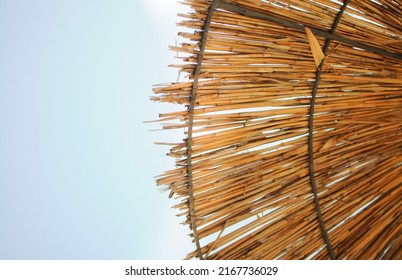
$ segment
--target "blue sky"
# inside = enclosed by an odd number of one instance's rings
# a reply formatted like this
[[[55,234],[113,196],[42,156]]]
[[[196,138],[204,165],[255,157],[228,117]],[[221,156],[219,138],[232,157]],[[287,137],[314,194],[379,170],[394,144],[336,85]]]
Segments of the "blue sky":
[[[173,160],[166,157],[167,148],[156,146],[152,142],[182,138],[181,132],[149,132],[159,126],[152,124],[143,124],[143,120],[154,120],[160,112],[178,109],[149,101],[152,85],[176,80],[177,72],[166,66],[174,61],[174,53],[168,51],[168,44],[175,44],[178,6],[174,0],[114,1],[86,0],[40,0],[36,1],[22,0],[0,1],[0,251],[0,259],[182,259],[193,247],[186,228],[171,207],[174,203],[156,188],[153,177],[174,166]]]

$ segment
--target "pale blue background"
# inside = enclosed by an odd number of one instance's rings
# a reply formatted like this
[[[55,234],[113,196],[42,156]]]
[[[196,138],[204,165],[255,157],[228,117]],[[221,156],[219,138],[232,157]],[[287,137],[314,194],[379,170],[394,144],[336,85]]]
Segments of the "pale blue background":
[[[160,127],[142,122],[156,119],[158,113],[172,109],[150,101],[152,84],[175,80],[177,73],[167,67],[175,54],[168,51],[168,44],[174,44],[176,33],[175,1],[83,0],[0,0],[0,259],[182,259],[193,247],[186,227],[180,225],[181,219],[175,216],[178,212],[172,209],[172,202],[156,188],[153,177],[173,166],[173,161],[166,157],[167,148],[155,146],[153,142],[173,138],[181,139],[181,132],[172,135],[148,131]]]

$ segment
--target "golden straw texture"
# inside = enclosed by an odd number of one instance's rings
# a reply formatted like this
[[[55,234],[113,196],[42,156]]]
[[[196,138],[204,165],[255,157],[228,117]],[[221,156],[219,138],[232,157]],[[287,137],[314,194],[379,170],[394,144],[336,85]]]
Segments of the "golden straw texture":
[[[318,66],[312,53],[311,40],[305,29],[299,30],[270,21],[228,11],[218,7],[213,11],[209,29],[203,42],[202,36],[212,0],[185,0],[192,10],[179,25],[194,31],[179,33],[185,42],[171,49],[186,54],[181,65],[172,65],[188,75],[188,81],[154,87],[152,100],[184,105],[182,111],[160,114],[160,122],[172,122],[163,129],[185,128],[185,141],[171,146],[169,155],[176,159],[176,167],[157,177],[157,185],[170,191],[170,196],[178,201],[177,207],[186,224],[196,227],[196,236],[192,235],[200,244],[200,249],[188,254],[187,258],[222,259],[330,259],[317,219],[309,175],[308,141],[310,102]],[[332,39],[324,60],[315,103],[313,135],[315,177],[323,220],[334,251],[338,259],[402,259],[402,219],[401,215],[402,175],[402,60],[362,49]],[[393,0],[362,1],[352,0],[348,5],[335,32],[339,36],[400,55],[402,51],[402,2]],[[238,7],[292,21],[309,28],[315,28],[329,32],[342,5],[339,1],[325,0],[310,1],[292,0],[227,0]],[[323,48],[326,38],[310,34],[315,38],[314,48]],[[199,64],[199,75],[195,76],[198,54],[203,43],[206,47]],[[188,177],[191,168],[191,184]]]

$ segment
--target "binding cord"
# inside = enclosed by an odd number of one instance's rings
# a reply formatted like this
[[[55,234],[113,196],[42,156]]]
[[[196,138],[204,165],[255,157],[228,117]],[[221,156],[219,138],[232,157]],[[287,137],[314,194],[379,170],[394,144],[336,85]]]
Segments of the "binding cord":
[[[331,259],[336,260],[337,258],[334,252],[329,238],[328,233],[325,227],[322,215],[318,196],[316,184],[314,173],[314,163],[313,140],[314,118],[315,105],[316,101],[316,96],[321,75],[325,60],[325,57],[321,62],[316,73],[315,82],[313,89],[310,106],[309,121],[308,145],[309,165],[311,186],[313,194],[315,206],[322,234],[328,251]],[[345,0],[345,1],[336,18],[331,29],[331,32],[333,35],[348,4],[351,0]],[[325,56],[327,55],[331,41],[328,37],[324,46],[323,52]]]
[[[187,132],[188,136],[186,141],[187,161],[187,175],[188,181],[189,203],[190,226],[193,233],[194,241],[196,245],[196,249],[197,253],[199,259],[202,260],[203,258],[202,252],[198,236],[196,221],[196,216],[194,208],[193,178],[192,165],[192,144],[193,130],[194,116],[195,102],[197,95],[198,84],[199,78],[201,71],[201,67],[203,56],[205,49],[207,38],[213,14],[217,7],[217,2],[213,0],[209,9],[206,21],[203,29],[203,33],[202,38],[200,44],[200,49],[198,53],[197,62],[196,66],[193,73],[194,77],[193,81],[192,90],[190,98],[190,104],[188,110],[189,111],[188,128]]]

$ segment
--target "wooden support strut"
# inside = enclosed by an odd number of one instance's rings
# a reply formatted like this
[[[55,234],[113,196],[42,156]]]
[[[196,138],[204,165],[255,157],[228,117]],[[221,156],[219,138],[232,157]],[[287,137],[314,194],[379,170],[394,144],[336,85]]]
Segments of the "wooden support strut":
[[[202,260],[203,258],[202,252],[199,240],[196,222],[195,220],[196,218],[194,207],[193,179],[192,166],[192,141],[193,129],[194,115],[195,103],[197,95],[199,77],[201,70],[202,61],[207,39],[208,34],[213,14],[217,7],[217,1],[213,0],[209,9],[206,21],[203,29],[203,33],[202,38],[200,44],[200,49],[198,53],[197,62],[196,66],[194,70],[194,77],[193,81],[191,94],[190,99],[189,111],[188,128],[187,132],[188,136],[186,141],[187,159],[187,176],[188,182],[189,202],[189,206],[190,222],[194,237],[194,241],[196,245],[197,254],[199,259]]]
[[[316,208],[317,216],[323,237],[326,244],[327,249],[330,256],[333,260],[337,259],[332,247],[323,219],[321,211],[319,199],[316,186],[314,164],[313,138],[314,124],[314,113],[316,97],[323,67],[324,65],[325,57],[321,62],[316,73],[315,82],[313,89],[310,103],[309,122],[308,144],[309,166],[309,173],[312,191],[313,192],[314,202]],[[334,33],[350,0],[345,0],[345,1],[336,18],[333,24],[331,29],[331,33]],[[324,55],[326,56],[328,52],[331,41],[331,38],[327,38],[323,50]]]
[[[334,34],[332,31],[330,32],[301,24],[296,22],[260,12],[254,11],[245,7],[244,7],[221,0],[217,0],[218,8],[235,13],[243,15],[249,17],[263,20],[273,22],[285,27],[288,27],[303,31],[304,32],[305,28],[309,27],[313,34],[344,43],[345,44],[388,57],[391,57],[397,59],[402,60],[402,54],[394,53],[381,49],[365,44]]]

